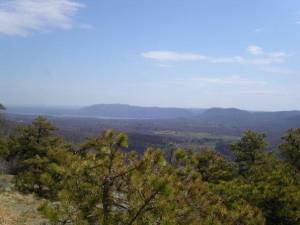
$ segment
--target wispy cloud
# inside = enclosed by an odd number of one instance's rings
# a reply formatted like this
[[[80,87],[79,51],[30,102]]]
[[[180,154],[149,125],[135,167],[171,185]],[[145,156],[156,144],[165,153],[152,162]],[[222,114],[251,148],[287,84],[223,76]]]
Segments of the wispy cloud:
[[[73,17],[79,9],[83,8],[85,5],[77,2],[73,0],[41,0],[5,0],[0,3],[0,33],[10,35],[26,36],[34,32],[41,31],[50,31],[53,29],[70,29],[74,26],[74,22]]]
[[[167,68],[172,68],[173,66],[174,65],[166,64],[157,64],[158,67]]]
[[[162,61],[194,61],[206,59],[204,58],[206,57],[199,54],[191,53],[183,53],[171,51],[148,51],[150,52],[145,52],[141,54],[143,57],[148,58],[153,60]]]
[[[235,64],[263,65],[268,65],[276,63],[280,63],[284,61],[287,56],[287,54],[283,52],[264,52],[262,48],[255,45],[249,45],[247,51],[255,57],[247,58],[240,56],[218,57],[207,56],[203,54],[195,53],[183,53],[172,51],[152,51],[141,53],[144,58],[146,58],[157,61],[201,61],[210,63]]]
[[[260,69],[265,72],[270,73],[285,75],[293,75],[300,74],[300,72],[298,72],[294,70],[286,68],[270,67],[264,67]]]
[[[249,79],[238,75],[234,75],[230,76],[215,77],[201,76],[196,76],[188,78],[175,80],[175,82],[178,82],[182,84],[185,83],[189,83],[195,85],[207,86],[208,85],[219,85],[224,86],[222,85],[237,86],[243,86],[241,87],[250,86],[263,86],[267,84],[265,81]]]
[[[250,54],[257,55],[263,54],[263,49],[261,47],[254,45],[249,45],[247,49]]]

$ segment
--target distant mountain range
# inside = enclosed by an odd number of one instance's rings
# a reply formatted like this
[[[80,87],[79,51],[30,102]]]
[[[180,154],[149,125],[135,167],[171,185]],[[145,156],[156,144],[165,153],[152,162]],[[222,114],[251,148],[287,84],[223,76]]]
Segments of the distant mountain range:
[[[277,123],[281,121],[291,121],[300,119],[300,111],[289,111],[267,112],[254,112],[248,111],[232,108],[212,108],[206,110],[201,114],[198,117],[199,120],[214,123],[222,124],[230,126],[242,126],[251,127],[258,123],[261,124],[272,122],[273,123]]]
[[[134,106],[122,104],[98,104],[79,109],[78,112],[81,115],[97,117],[116,118],[139,119],[164,119],[185,118],[189,118],[201,113],[205,110],[201,109],[195,109],[173,108],[149,107]]]
[[[134,106],[123,104],[97,104],[95,105],[79,108],[55,107],[34,107],[14,106],[8,107],[7,112],[14,114],[27,114],[34,115],[38,114],[42,115],[61,116],[75,116],[88,117],[103,118],[126,119],[163,119],[186,118],[190,118],[196,116],[204,111],[204,109],[195,109],[173,108],[152,107],[148,107]]]
[[[300,119],[300,111],[290,111],[268,112],[257,112],[242,110],[234,108],[211,108],[207,109],[187,108],[174,108],[152,107],[133,106],[124,104],[97,104],[81,108],[77,107],[69,108],[71,107],[35,107],[13,106],[7,107],[7,113],[16,114],[46,115],[57,116],[80,116],[85,117],[106,118],[129,119],[166,119],[187,118],[191,118],[214,123],[224,123],[233,125],[238,124],[250,124],[254,122],[263,122],[286,119]]]
[[[288,129],[300,127],[300,111],[263,112],[249,111],[232,108],[189,109],[177,108],[143,107],[118,104],[99,104],[80,108],[54,107],[7,107],[7,118],[17,121],[23,122],[38,115],[50,116],[58,125],[62,132],[76,139],[97,133],[101,129],[113,128],[124,131],[137,138],[133,140],[141,144],[168,142],[185,141],[190,142],[189,137],[191,133],[198,135],[204,132],[216,135],[226,135],[240,137],[245,130],[252,130],[266,133],[269,141],[272,147],[276,147],[281,137]],[[160,135],[165,133],[178,135],[184,133],[183,137],[171,137],[175,140],[168,140],[166,136]],[[72,134],[68,133],[72,130]]]

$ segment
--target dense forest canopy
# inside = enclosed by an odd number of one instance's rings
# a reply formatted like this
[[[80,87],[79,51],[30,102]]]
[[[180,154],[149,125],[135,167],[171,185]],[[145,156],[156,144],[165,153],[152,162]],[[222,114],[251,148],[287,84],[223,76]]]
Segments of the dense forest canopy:
[[[300,129],[289,130],[284,136],[277,152],[271,154],[266,151],[267,145],[264,134],[247,131],[240,140],[231,145],[230,149],[233,155],[232,160],[225,157],[208,148],[196,152],[183,149],[171,149],[167,152],[159,149],[149,148],[142,155],[135,152],[122,151],[129,146],[127,134],[108,130],[95,137],[88,138],[84,143],[77,145],[67,142],[61,137],[57,135],[57,129],[43,117],[39,117],[31,124],[17,127],[15,131],[9,135],[1,138],[0,147],[0,155],[6,166],[5,171],[15,176],[15,186],[22,193],[33,193],[46,200],[40,207],[40,211],[53,224],[100,224],[104,225],[117,224],[137,225],[144,224],[186,225],[211,224],[267,224],[271,225],[286,224],[300,224],[300,178],[299,174],[300,136]]]

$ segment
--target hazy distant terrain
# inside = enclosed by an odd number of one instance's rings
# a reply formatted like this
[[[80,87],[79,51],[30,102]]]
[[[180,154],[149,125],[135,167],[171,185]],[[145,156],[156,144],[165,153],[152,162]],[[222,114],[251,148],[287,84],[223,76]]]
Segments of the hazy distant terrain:
[[[98,104],[94,105],[85,107],[56,107],[42,106],[38,107],[34,106],[12,106],[8,107],[7,111],[8,113],[36,115],[37,114],[57,116],[76,116],[102,118],[108,118],[131,119],[160,119],[183,118],[188,118],[196,116],[205,111],[202,109],[195,109],[173,108],[152,107],[148,107],[134,106],[123,104]]]
[[[147,146],[152,146],[164,148],[173,147],[184,147],[194,149],[205,146],[214,147],[221,152],[225,151],[227,145],[239,138],[243,132],[250,129],[256,131],[263,132],[267,134],[271,147],[275,147],[280,141],[282,135],[289,129],[295,127],[300,127],[300,111],[268,112],[253,112],[231,108],[227,109],[220,108],[202,109],[167,108],[151,107],[141,107],[135,106],[114,104],[110,105],[99,104],[87,107],[78,108],[56,107],[7,107],[7,118],[16,121],[25,123],[30,122],[38,115],[42,115],[46,116],[55,123],[61,133],[68,139],[77,142],[83,141],[87,136],[94,135],[106,129],[111,128],[127,132],[130,138],[131,148],[141,151]]]

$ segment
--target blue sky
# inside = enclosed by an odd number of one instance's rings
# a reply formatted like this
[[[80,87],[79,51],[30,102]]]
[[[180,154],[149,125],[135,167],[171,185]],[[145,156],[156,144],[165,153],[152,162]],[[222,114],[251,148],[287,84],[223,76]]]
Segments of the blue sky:
[[[206,107],[235,107],[254,110],[281,110],[300,109],[300,0],[253,0],[249,1],[233,0],[88,0],[0,0],[0,101],[6,104],[39,105],[87,105],[97,103],[122,103],[149,106]]]

